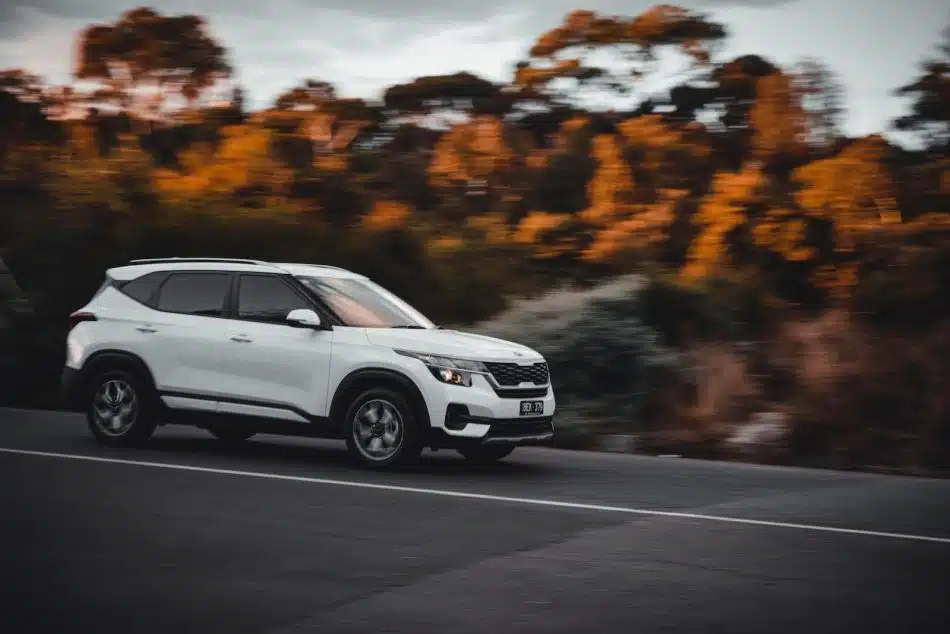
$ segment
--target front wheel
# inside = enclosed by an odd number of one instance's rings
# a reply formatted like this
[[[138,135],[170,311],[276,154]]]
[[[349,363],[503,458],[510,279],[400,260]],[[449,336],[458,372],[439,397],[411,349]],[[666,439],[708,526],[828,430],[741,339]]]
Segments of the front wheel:
[[[461,455],[469,461],[478,464],[487,464],[499,461],[511,454],[516,449],[515,445],[478,445],[476,446],[460,448],[458,450]]]
[[[104,445],[116,447],[136,445],[148,439],[157,427],[157,398],[151,386],[136,374],[127,370],[115,369],[102,372],[89,382],[89,387],[86,391],[86,417],[89,428],[96,439]]]
[[[347,447],[351,455],[367,467],[380,469],[411,464],[417,460],[422,450],[421,434],[415,415],[405,397],[398,392],[387,388],[371,388],[358,396],[351,404],[346,414],[344,431]]]

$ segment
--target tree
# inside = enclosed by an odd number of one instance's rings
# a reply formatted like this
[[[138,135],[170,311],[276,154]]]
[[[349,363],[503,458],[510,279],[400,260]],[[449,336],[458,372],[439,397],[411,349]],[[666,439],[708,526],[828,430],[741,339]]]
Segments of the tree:
[[[49,116],[53,102],[39,77],[31,73],[18,69],[0,70],[0,173],[5,178],[19,179],[29,163],[24,161],[30,153],[30,148],[38,142],[48,142],[57,139],[58,128],[50,121]],[[14,168],[14,163],[20,166]]]
[[[94,95],[94,100],[114,105],[130,116],[157,119],[172,96],[182,97],[189,106],[193,106],[204,91],[211,87],[219,80],[230,76],[231,72],[224,48],[208,33],[204,18],[196,15],[164,16],[149,8],[137,8],[124,13],[116,23],[90,25],[80,35],[78,49],[79,53],[74,73],[75,79],[99,81],[104,87]]]
[[[796,170],[793,177],[800,188],[794,199],[809,220],[824,228],[825,244],[831,248],[824,248],[819,255],[823,265],[816,273],[816,284],[831,289],[839,296],[849,296],[856,282],[860,265],[867,252],[875,248],[879,235],[900,226],[903,220],[896,199],[896,189],[887,164],[888,144],[881,136],[874,135],[853,142],[837,155],[811,163]]]
[[[310,78],[304,81],[299,85],[279,95],[275,101],[274,105],[278,110],[311,112],[319,109],[323,104],[336,98],[336,89],[331,83]]]
[[[380,108],[362,99],[339,97],[335,86],[323,80],[309,78],[278,96],[272,109],[262,114],[264,124],[308,144],[309,159],[328,164],[327,156],[350,148],[357,139],[377,129],[383,121]],[[299,148],[294,148],[289,153],[299,155]],[[330,160],[335,164],[339,164],[339,160]],[[300,163],[296,159],[291,163]]]
[[[702,84],[686,83],[677,86],[670,90],[668,103],[660,103],[664,111],[663,115],[667,120],[682,123],[702,120],[714,135],[713,140],[716,147],[718,161],[724,169],[739,170],[751,153],[755,132],[752,122],[752,113],[760,93],[759,80],[779,72],[779,68],[767,59],[757,55],[744,55],[723,63],[719,64],[709,73],[708,80]]]
[[[189,207],[192,203],[218,202],[262,205],[267,202],[273,207],[287,198],[293,179],[292,171],[280,163],[275,157],[273,132],[265,127],[244,124],[225,128],[219,147],[197,146],[181,155],[181,170],[160,169],[155,171],[155,186],[165,199],[178,205]],[[282,207],[294,210],[294,205]]]
[[[794,88],[801,101],[807,120],[807,141],[810,146],[820,151],[831,150],[842,136],[841,123],[844,113],[844,87],[830,68],[819,60],[807,58],[797,63],[791,74]]]
[[[750,114],[750,121],[753,131],[753,157],[768,164],[784,158],[800,158],[805,150],[808,131],[808,123],[800,94],[795,90],[792,77],[779,71],[759,78],[756,84],[756,98]]]
[[[541,35],[530,49],[530,60],[521,62],[516,67],[514,84],[527,91],[545,95],[551,99],[573,101],[585,87],[595,91],[607,91],[620,96],[629,96],[639,84],[638,80],[652,70],[651,65],[656,62],[658,49],[676,47],[694,62],[704,66],[711,60],[711,48],[726,37],[725,27],[701,15],[672,5],[659,5],[634,18],[601,15],[589,10],[578,10],[568,14],[561,25]],[[609,63],[598,63],[604,52],[608,52]]]
[[[896,201],[895,187],[886,162],[889,147],[887,141],[876,134],[853,142],[838,155],[814,162],[797,170],[793,177],[803,187],[797,196],[798,205],[812,216],[830,221],[835,229],[835,243],[839,250],[846,251],[853,249],[859,234],[880,227],[900,224],[902,220]]]
[[[376,129],[382,123],[382,116],[378,107],[358,98],[329,99],[322,103],[312,113],[305,124],[306,134],[313,144],[314,150],[317,154],[326,154],[348,149],[360,137]]]
[[[910,113],[899,118],[895,123],[897,129],[916,133],[928,148],[950,154],[950,25],[943,32],[943,41],[938,47],[938,55],[923,64],[923,74],[913,81],[901,87],[896,91],[898,95],[912,98]]]
[[[389,87],[384,94],[384,105],[395,117],[410,116],[424,117],[444,111],[477,115],[485,114],[499,116],[506,114],[511,109],[513,97],[503,87],[468,72],[460,72],[449,75],[440,75],[419,77],[410,82]]]
[[[582,253],[583,260],[595,263],[606,263],[625,254],[635,255],[634,260],[650,259],[649,249],[661,243],[666,238],[668,229],[673,220],[677,194],[654,192],[648,183],[636,183],[633,170],[625,158],[627,148],[621,135],[601,135],[594,139],[594,155],[599,165],[588,186],[589,207],[579,215],[594,235],[590,244]]]
[[[482,115],[468,122],[457,125],[443,135],[435,148],[429,168],[430,183],[449,200],[455,201],[457,209],[454,220],[459,220],[473,211],[480,212],[498,208],[506,200],[511,203],[517,191],[511,186],[519,180],[520,166],[519,156],[513,147],[511,137],[502,120],[488,115]]]

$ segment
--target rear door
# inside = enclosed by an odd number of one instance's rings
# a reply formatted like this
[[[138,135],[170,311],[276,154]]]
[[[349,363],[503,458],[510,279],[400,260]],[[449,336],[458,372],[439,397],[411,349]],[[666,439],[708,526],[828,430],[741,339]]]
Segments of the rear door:
[[[289,312],[296,309],[316,309],[308,299],[279,275],[241,273],[237,279],[233,313],[227,325],[227,343],[222,354],[222,370],[228,393],[221,401],[218,411],[283,419],[302,422],[325,414],[333,332],[291,326],[285,320]]]
[[[138,326],[149,339],[146,360],[153,372],[157,386],[166,402],[172,406],[213,411],[217,409],[216,402],[221,390],[221,363],[222,351],[227,341],[227,321],[223,319],[231,288],[232,274],[225,272],[197,271],[177,271],[169,274],[159,288],[151,321]]]

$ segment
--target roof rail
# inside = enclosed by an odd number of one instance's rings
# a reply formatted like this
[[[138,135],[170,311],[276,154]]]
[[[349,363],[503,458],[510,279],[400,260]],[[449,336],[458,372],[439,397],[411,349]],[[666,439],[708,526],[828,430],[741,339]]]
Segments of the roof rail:
[[[204,257],[167,257],[165,258],[135,259],[129,261],[129,264],[154,264],[184,262],[182,263],[193,262],[220,263],[235,263],[257,265],[266,265],[271,264],[268,262],[250,259],[230,258]]]

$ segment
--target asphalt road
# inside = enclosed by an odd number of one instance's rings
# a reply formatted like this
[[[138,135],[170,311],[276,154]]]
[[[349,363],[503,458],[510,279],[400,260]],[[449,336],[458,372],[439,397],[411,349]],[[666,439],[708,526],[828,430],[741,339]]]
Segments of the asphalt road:
[[[518,451],[504,464],[478,470],[448,452],[431,453],[411,472],[376,474],[351,466],[340,444],[260,436],[241,449],[226,450],[204,432],[164,427],[146,449],[110,451],[95,444],[77,415],[0,410],[0,526],[3,548],[0,564],[0,633],[86,632],[239,634],[356,633],[602,633],[701,632],[744,633],[950,632],[950,482],[945,481],[538,449]]]

